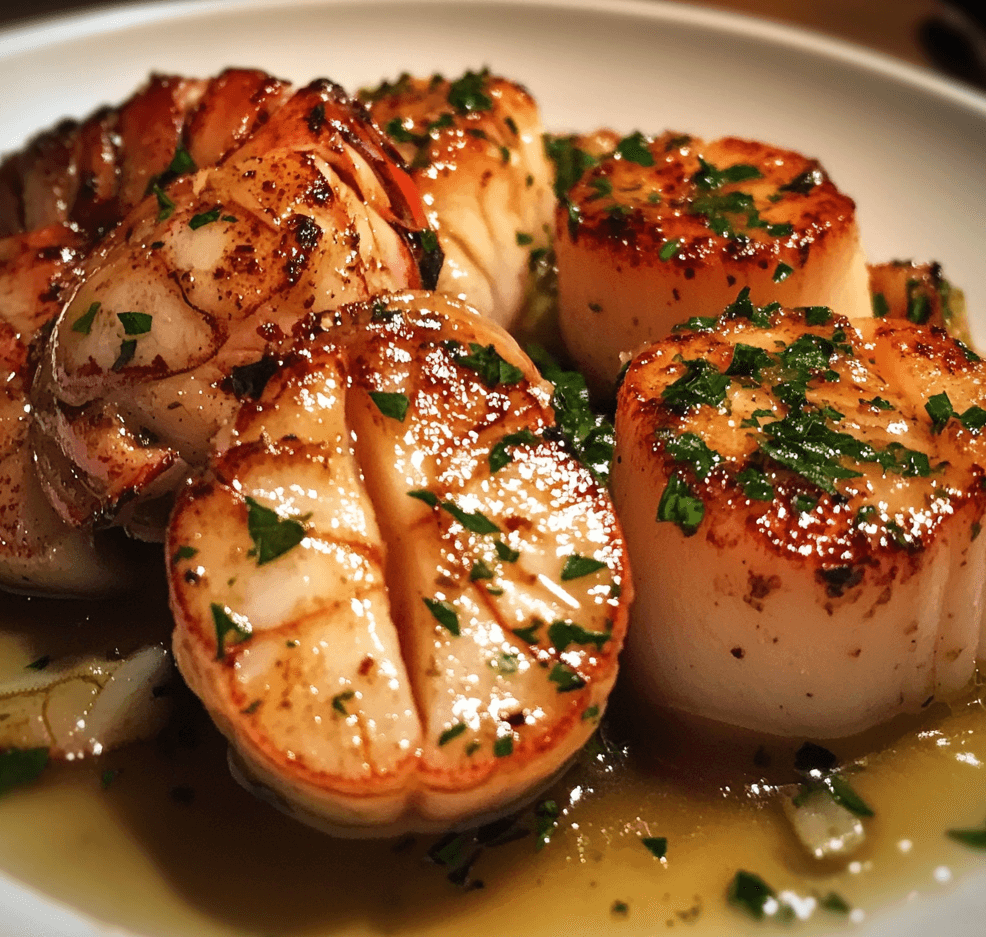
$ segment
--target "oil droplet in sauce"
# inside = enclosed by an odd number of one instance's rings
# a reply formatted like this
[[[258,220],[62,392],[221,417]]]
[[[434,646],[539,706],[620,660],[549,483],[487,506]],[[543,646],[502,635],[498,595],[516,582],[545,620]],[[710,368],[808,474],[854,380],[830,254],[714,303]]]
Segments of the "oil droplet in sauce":
[[[950,827],[979,827],[986,815],[986,711],[982,686],[952,708],[934,704],[919,718],[899,720],[863,737],[827,744],[845,764],[859,765],[851,784],[877,813],[865,822],[867,842],[847,860],[819,863],[798,843],[781,808],[775,787],[794,782],[793,753],[803,740],[776,740],[664,713],[642,724],[629,716],[640,709],[623,687],[612,702],[603,731],[609,742],[590,746],[564,778],[537,798],[557,805],[557,827],[549,810],[531,808],[517,817],[459,837],[412,836],[385,840],[337,840],[298,824],[239,788],[227,771],[225,743],[191,694],[175,681],[176,715],[158,739],[79,764],[50,766],[37,782],[0,799],[0,870],[102,922],[153,937],[316,937],[371,934],[456,935],[486,932],[648,934],[685,930],[696,937],[761,933],[765,927],[726,903],[727,888],[738,869],[754,872],[776,889],[807,897],[838,893],[860,918],[912,892],[942,893],[984,858],[945,837]],[[147,641],[166,641],[170,624],[162,585],[155,595],[87,605],[3,596],[0,678],[11,678],[41,655],[60,656],[97,648],[126,654]],[[795,923],[798,933],[828,932],[848,925],[851,916],[817,907],[809,920]],[[643,838],[666,838],[664,858],[645,847]]]

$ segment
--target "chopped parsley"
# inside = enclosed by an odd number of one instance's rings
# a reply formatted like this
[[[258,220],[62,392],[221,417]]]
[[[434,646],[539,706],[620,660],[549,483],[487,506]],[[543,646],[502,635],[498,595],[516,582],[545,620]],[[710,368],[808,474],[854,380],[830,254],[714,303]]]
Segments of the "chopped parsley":
[[[695,534],[704,516],[704,504],[701,498],[695,496],[685,481],[678,474],[673,474],[669,478],[658,506],[656,519],[661,522],[669,521],[676,524],[687,537]]]
[[[536,633],[544,623],[540,621],[536,621],[529,626],[522,628],[515,628],[511,630],[517,637],[529,644],[534,644],[538,643],[539,639]]]
[[[666,857],[667,847],[667,837],[641,837],[641,843],[655,858],[662,859]]]
[[[559,200],[565,200],[567,193],[579,180],[588,169],[596,165],[597,160],[587,152],[577,147],[574,136],[564,137],[550,137],[546,135],[544,141],[546,154],[555,166],[554,193]]]
[[[258,566],[264,565],[278,558],[300,544],[305,536],[305,528],[302,522],[293,518],[282,518],[273,510],[260,504],[251,497],[246,496],[248,532],[255,546],[247,555],[256,556]]]
[[[510,385],[515,384],[522,380],[523,374],[522,370],[503,359],[492,343],[485,346],[470,341],[469,346],[470,354],[455,353],[454,358],[456,363],[475,371],[486,386],[491,389],[501,384]]]
[[[26,665],[26,668],[39,672],[45,670],[51,662],[51,657],[48,655],[44,655],[36,659]]]
[[[774,359],[762,348],[741,343],[737,343],[734,347],[733,356],[729,366],[724,374],[728,376],[749,377],[759,382],[761,375],[761,370],[774,364]]]
[[[118,313],[117,317],[123,326],[125,334],[129,336],[145,334],[151,331],[152,325],[152,316],[148,314],[134,311],[135,312],[128,312]]]
[[[492,580],[495,575],[494,571],[482,560],[475,560],[470,572],[470,581],[485,580]]]
[[[85,335],[89,335],[95,318],[101,307],[100,301],[91,303],[86,312],[72,323],[71,330]]]
[[[772,278],[773,282],[778,283],[782,282],[788,278],[794,271],[793,267],[780,261],[773,272]]]
[[[463,527],[471,532],[483,535],[496,533],[500,532],[500,528],[482,513],[478,511],[470,513],[463,510],[451,501],[440,502],[440,507],[458,521]]]
[[[552,800],[546,800],[539,803],[535,809],[535,831],[536,835],[535,850],[540,851],[549,843],[554,832],[558,825],[558,820],[560,816],[560,810],[556,801]]]
[[[986,850],[986,823],[983,828],[957,829],[951,829],[947,830],[947,835],[955,841],[960,843],[965,846],[979,850]]]
[[[182,146],[178,146],[168,167],[168,172],[176,175],[194,171],[198,168],[187,149]]]
[[[942,393],[930,397],[925,405],[925,409],[932,421],[932,432],[937,435],[943,430],[948,421],[955,413],[947,393]]]
[[[729,903],[741,909],[755,919],[760,920],[764,918],[768,904],[776,900],[775,892],[760,876],[740,869],[735,875],[728,889],[727,896]]]
[[[709,191],[721,188],[726,185],[744,181],[763,178],[762,174],[757,167],[747,164],[737,164],[721,169],[706,161],[702,156],[698,156],[700,168],[692,177],[691,182],[700,189]]]
[[[520,231],[516,231],[515,236],[516,242],[518,246],[527,246],[533,243],[533,236],[529,234]]]
[[[872,295],[871,301],[874,317],[878,318],[882,318],[888,315],[890,311],[890,307],[885,295],[881,292],[877,292]]]
[[[335,695],[332,699],[332,709],[344,716],[350,715],[344,704],[355,697],[355,692],[350,689]]]
[[[695,406],[706,405],[716,407],[723,403],[730,381],[729,377],[723,374],[712,364],[704,359],[683,360],[687,370],[681,377],[662,391],[662,397],[666,405],[673,410],[680,412]]]
[[[135,355],[137,344],[136,339],[128,339],[121,343],[120,350],[117,358],[111,366],[111,371],[118,372],[128,365],[133,359]]]
[[[706,479],[714,468],[722,461],[721,455],[707,445],[701,437],[693,433],[685,433],[678,436],[670,436],[665,443],[665,452],[677,462],[689,464],[698,480],[702,481]]]
[[[752,500],[767,502],[772,501],[774,497],[774,488],[762,470],[754,466],[749,466],[736,475],[737,482],[741,485],[745,495]]]
[[[369,396],[380,412],[385,416],[403,423],[409,408],[410,402],[405,394],[397,392],[382,392],[370,391]]]
[[[192,230],[196,230],[204,226],[219,220],[222,210],[221,206],[218,206],[206,212],[199,213],[195,215],[189,220],[188,225]]]
[[[197,555],[199,551],[195,548],[189,545],[181,545],[174,553],[171,560],[175,563],[180,561],[190,559]]]
[[[611,635],[606,632],[597,632],[589,631],[572,622],[561,620],[557,620],[550,625],[548,631],[548,637],[554,647],[561,653],[565,651],[570,644],[593,645],[600,651],[604,644],[610,640]]]
[[[504,562],[512,563],[517,561],[520,555],[519,551],[513,549],[503,542],[498,540],[494,545],[495,551],[499,559]]]
[[[823,179],[823,175],[820,169],[816,168],[812,168],[804,171],[796,176],[789,182],[779,187],[779,192],[790,192],[805,195],[809,194],[814,187],[822,183]]]
[[[645,167],[652,167],[656,163],[647,145],[647,140],[641,132],[637,131],[619,141],[614,152],[623,159]]]
[[[573,554],[567,557],[561,572],[561,581],[568,581],[586,576],[606,567],[606,563],[589,557],[585,557],[578,554]]]
[[[407,492],[408,496],[414,498],[423,502],[431,507],[436,507],[438,504],[438,498],[434,493],[425,489],[416,489]]]
[[[453,635],[458,637],[461,633],[457,613],[453,605],[447,601],[423,597],[423,602],[437,622]]]
[[[495,739],[493,746],[493,751],[494,757],[499,758],[506,757],[512,754],[513,750],[513,733],[501,736]]]
[[[163,190],[159,184],[155,183],[151,187],[151,191],[155,196],[157,200],[159,208],[157,219],[158,222],[166,221],[174,212],[176,205]]]
[[[658,254],[660,260],[665,262],[673,258],[677,252],[682,242],[680,238],[674,240],[665,242],[659,251]]]
[[[848,914],[852,909],[842,896],[832,891],[817,900],[820,907],[833,913],[842,914]]]
[[[491,448],[488,458],[491,473],[495,473],[508,464],[513,461],[513,457],[508,451],[509,446],[525,445],[532,446],[537,445],[539,440],[530,429],[526,427],[520,431],[506,435]]]
[[[460,722],[443,731],[439,737],[438,742],[438,746],[444,746],[465,732],[467,728],[466,723]]]
[[[227,639],[240,643],[251,637],[252,633],[252,625],[242,616],[233,616],[229,609],[219,603],[211,603],[210,608],[215,628],[217,648],[216,660],[222,660],[225,656],[225,646]]]
[[[577,672],[567,665],[563,663],[556,663],[549,675],[549,681],[555,683],[559,693],[574,691],[580,689],[586,685],[586,681]]]
[[[494,101],[484,92],[488,71],[484,69],[479,73],[468,71],[460,78],[450,84],[447,96],[448,103],[460,114],[492,110]]]
[[[603,484],[607,483],[613,454],[614,438],[612,423],[592,410],[585,378],[578,371],[565,371],[541,346],[531,345],[526,349],[543,376],[554,384],[551,405],[555,413],[556,427],[552,429],[559,434],[566,449],[591,471],[595,478]]]

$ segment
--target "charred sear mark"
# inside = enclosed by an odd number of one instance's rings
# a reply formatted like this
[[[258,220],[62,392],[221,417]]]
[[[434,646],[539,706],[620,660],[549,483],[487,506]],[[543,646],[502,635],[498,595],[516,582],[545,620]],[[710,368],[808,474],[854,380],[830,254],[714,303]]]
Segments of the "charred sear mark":
[[[248,399],[255,400],[259,399],[271,377],[275,374],[279,366],[278,360],[270,356],[266,356],[248,365],[233,367],[230,376],[223,381],[221,386],[224,391],[232,394],[241,400]]]
[[[748,575],[748,593],[742,598],[745,602],[759,612],[763,612],[763,600],[773,591],[780,587],[781,583],[780,577],[776,575],[764,576],[756,574],[751,571]]]
[[[827,596],[831,598],[841,598],[850,589],[855,587],[862,581],[864,573],[864,567],[846,565],[817,571],[816,578],[825,586]]]

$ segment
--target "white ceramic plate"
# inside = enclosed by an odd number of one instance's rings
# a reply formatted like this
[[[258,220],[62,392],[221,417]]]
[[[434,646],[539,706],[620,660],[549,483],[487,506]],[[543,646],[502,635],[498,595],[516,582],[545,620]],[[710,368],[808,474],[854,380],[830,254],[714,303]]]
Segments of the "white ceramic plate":
[[[977,338],[986,336],[986,97],[886,57],[806,32],[758,20],[652,0],[529,0],[434,2],[299,0],[188,0],[116,9],[0,32],[0,153],[18,147],[24,139],[63,116],[83,116],[104,102],[121,101],[153,70],[205,76],[227,65],[255,65],[298,82],[326,74],[350,89],[405,70],[425,74],[438,69],[450,74],[485,64],[527,83],[540,103],[546,127],[556,131],[612,126],[619,130],[676,128],[708,136],[731,134],[759,138],[819,157],[839,186],[857,200],[864,244],[871,259],[939,259],[950,279],[965,289]],[[853,932],[862,937],[917,937],[948,932],[951,937],[980,937],[986,917],[986,872],[967,876],[950,892],[889,908]],[[0,937],[104,937],[108,933],[0,876]]]

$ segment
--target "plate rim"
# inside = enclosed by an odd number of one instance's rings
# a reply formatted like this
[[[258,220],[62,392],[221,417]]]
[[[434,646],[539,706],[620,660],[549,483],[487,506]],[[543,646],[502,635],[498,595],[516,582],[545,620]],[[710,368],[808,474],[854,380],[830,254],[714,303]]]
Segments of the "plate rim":
[[[57,13],[0,28],[0,59],[36,50],[50,44],[81,39],[100,33],[186,18],[202,18],[217,14],[230,15],[240,12],[268,12],[276,9],[357,6],[454,6],[569,9],[639,17],[763,40],[778,46],[853,65],[918,90],[944,98],[986,119],[986,93],[955,79],[864,45],[799,25],[781,22],[766,16],[672,0],[164,0],[140,0],[134,3],[116,3],[105,9]]]
[[[666,23],[752,40],[835,63],[845,64],[913,91],[943,100],[986,123],[986,93],[937,72],[852,41],[755,14],[671,0],[139,0],[135,2],[118,2],[101,9],[55,13],[0,27],[0,61],[60,44],[113,32],[183,20],[293,9],[373,7],[443,6],[586,11]],[[47,937],[139,937],[138,932],[108,924],[0,869],[0,903],[0,910],[12,910],[22,920],[43,925]],[[946,892],[912,892],[880,906],[868,914],[865,927],[893,925],[902,913],[925,915],[946,895],[961,893],[967,899],[985,897],[986,869],[964,872]],[[6,930],[9,921],[0,921],[0,937],[16,934]],[[29,937],[36,932],[17,932],[17,937]]]

